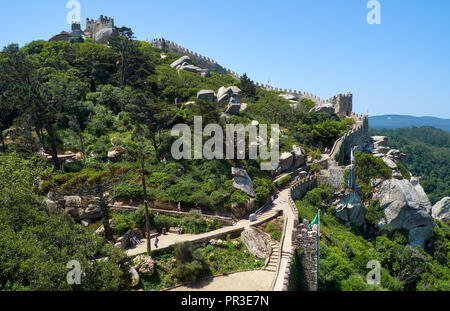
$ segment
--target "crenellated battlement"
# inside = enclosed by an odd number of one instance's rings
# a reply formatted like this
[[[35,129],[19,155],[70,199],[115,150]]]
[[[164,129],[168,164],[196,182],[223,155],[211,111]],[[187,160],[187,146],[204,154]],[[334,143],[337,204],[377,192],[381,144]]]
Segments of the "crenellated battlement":
[[[114,28],[114,19],[106,16],[100,15],[99,19],[96,20],[87,18],[86,21],[86,27],[85,32],[95,35],[97,32],[105,28]]]
[[[239,80],[240,79],[239,75],[235,72],[220,65],[214,60],[208,57],[206,57],[183,47],[177,43],[167,40],[163,38],[155,39],[151,41],[152,46],[174,53],[178,53],[188,55],[198,66],[209,70],[209,71],[221,74],[227,74],[232,75],[235,79]]]
[[[352,112],[352,107],[353,95],[349,92],[346,94],[338,94],[326,100],[323,99],[311,93],[307,92],[289,89],[285,89],[271,86],[272,85],[255,82],[255,86],[265,90],[279,92],[294,96],[300,100],[305,98],[313,101],[317,105],[332,104],[335,108],[335,113],[343,115],[350,116]],[[188,49],[174,42],[160,38],[156,38],[151,41],[152,45],[158,48],[169,51],[169,52],[178,53],[190,56],[197,65],[210,71],[222,74],[228,74],[234,77],[235,79],[240,80],[240,76],[235,72],[218,64],[216,61],[208,57],[203,56]]]

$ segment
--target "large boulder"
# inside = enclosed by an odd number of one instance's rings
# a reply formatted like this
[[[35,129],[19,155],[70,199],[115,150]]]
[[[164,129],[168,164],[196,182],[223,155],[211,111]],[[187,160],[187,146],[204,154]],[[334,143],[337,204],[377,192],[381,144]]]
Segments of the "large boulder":
[[[259,230],[252,227],[247,227],[241,234],[241,238],[243,242],[247,247],[252,254],[259,258],[268,258],[271,254],[272,248],[269,239]]]
[[[289,94],[280,94],[279,97],[281,97],[287,100],[292,101],[297,101],[298,99],[295,95]]]
[[[183,65],[179,66],[179,70],[184,70],[190,72],[201,74],[204,77],[208,77],[209,75],[209,70],[201,68],[197,66],[189,64],[181,64]]]
[[[375,148],[383,146],[386,147],[388,146],[388,137],[386,136],[371,136],[372,140],[375,147]]]
[[[319,104],[321,105],[317,105],[309,111],[313,111],[318,113],[323,112],[327,113],[331,115],[335,113],[335,107],[331,104]]]
[[[450,197],[444,197],[444,198],[435,204],[432,208],[432,217],[441,220],[446,221],[450,220]]]
[[[390,158],[384,157],[382,158],[383,160],[388,166],[391,170],[394,170],[398,168],[397,164],[392,160]]]
[[[231,115],[235,115],[239,114],[241,108],[241,104],[237,103],[232,103],[231,101],[227,107],[226,106],[225,112],[226,114]]]
[[[280,163],[281,164],[279,164],[283,172],[284,171],[291,169],[292,166],[294,161],[294,156],[292,153],[288,152],[283,152],[285,153],[282,153],[279,159]]]
[[[121,160],[126,152],[126,149],[120,146],[115,146],[109,151],[107,155],[110,160],[114,162],[117,162]]]
[[[385,180],[374,193],[374,199],[378,199],[384,212],[384,219],[380,220],[380,226],[389,225],[391,230],[404,229],[409,230],[409,242],[411,246],[419,246],[424,248],[426,242],[432,235],[434,225],[431,216],[431,204],[419,183],[417,179],[412,178],[411,181],[395,179]]]
[[[129,271],[131,275],[131,287],[134,287],[138,285],[140,280],[139,274],[134,267],[130,266],[129,269]]]
[[[239,168],[232,167],[233,185],[233,187],[244,192],[250,196],[253,197],[255,196],[252,180],[251,180],[246,171],[246,170]]]
[[[79,212],[82,208],[82,198],[79,196],[65,196],[64,199],[64,204],[65,212],[71,216],[74,220],[79,220],[80,218]]]
[[[216,99],[216,94],[211,90],[202,90],[197,93],[197,98],[201,100],[203,100],[209,102],[216,102],[217,98]]]
[[[306,156],[303,150],[299,147],[295,145],[293,145],[292,148],[293,148],[292,153],[294,157],[293,164],[294,168],[297,168],[305,164],[306,162]]]
[[[249,199],[251,200],[247,200],[245,203],[241,204],[233,204],[232,207],[232,214],[237,218],[242,218],[248,215],[254,210],[255,206],[255,200],[253,199]]]
[[[170,65],[172,68],[176,68],[179,69],[177,67],[182,65],[183,64],[189,65],[192,64],[192,61],[189,56],[184,56],[175,61]]]
[[[106,44],[111,37],[112,37],[114,33],[112,28],[104,28],[100,30],[95,34],[94,39],[98,42],[103,43],[101,44]]]
[[[352,193],[343,194],[338,200],[336,204],[336,216],[346,222],[351,223],[357,226],[360,226],[364,224],[367,211],[360,197],[357,192],[350,192]]]
[[[83,209],[79,209],[78,214],[80,219],[94,219],[101,218],[102,216],[101,210],[99,207],[95,206],[90,206],[88,207]]]
[[[226,88],[223,86],[218,90],[217,95],[217,101],[219,102],[228,100],[233,97],[235,102],[241,102],[242,92],[239,88],[235,86],[231,86]]]
[[[55,213],[55,212],[59,207],[57,203],[49,198],[45,198],[45,200],[44,201],[49,212],[51,214]]]

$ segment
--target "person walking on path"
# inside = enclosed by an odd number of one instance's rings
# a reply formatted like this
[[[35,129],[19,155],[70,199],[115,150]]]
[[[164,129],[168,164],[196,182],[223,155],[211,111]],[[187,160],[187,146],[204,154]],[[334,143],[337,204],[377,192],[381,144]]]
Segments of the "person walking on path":
[[[181,204],[182,203],[178,202],[178,211],[181,212]]]
[[[155,240],[154,244],[155,248],[158,248],[158,244],[159,240],[157,235],[155,238]]]

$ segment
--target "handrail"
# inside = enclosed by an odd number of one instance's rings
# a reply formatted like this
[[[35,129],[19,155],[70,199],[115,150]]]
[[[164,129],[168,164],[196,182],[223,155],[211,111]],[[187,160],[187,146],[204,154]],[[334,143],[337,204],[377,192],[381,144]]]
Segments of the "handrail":
[[[271,284],[271,291],[273,291],[280,272],[281,262],[283,251],[284,242],[287,226],[287,224],[288,220],[286,216],[284,218],[284,223],[283,230],[280,242],[279,251],[278,253],[277,268],[276,272]]]
[[[263,212],[268,206],[272,205],[273,204],[268,202],[266,203],[260,208],[256,211],[255,212],[256,216],[257,215]]]

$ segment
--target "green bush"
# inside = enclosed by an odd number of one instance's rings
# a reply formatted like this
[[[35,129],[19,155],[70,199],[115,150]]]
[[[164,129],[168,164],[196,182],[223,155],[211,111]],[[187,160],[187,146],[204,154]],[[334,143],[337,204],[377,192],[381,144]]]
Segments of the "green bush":
[[[356,152],[354,166],[355,164],[355,172],[358,183],[363,182],[361,183],[369,184],[372,178],[377,178],[390,179],[392,176],[392,171],[382,159],[374,156],[370,154],[366,154],[358,152]]]
[[[352,275],[347,279],[342,281],[341,284],[341,290],[346,291],[370,291],[377,290],[377,287],[373,285],[369,285],[365,279],[363,279],[363,277],[359,275]]]
[[[312,163],[310,167],[311,174],[312,173],[318,173],[323,169],[321,165],[320,167],[320,165],[316,163]]]
[[[277,186],[279,186],[281,188],[285,187],[289,184],[292,177],[292,173],[290,173],[288,174],[277,181]]]
[[[115,189],[116,196],[119,197],[131,199],[139,199],[143,198],[143,192],[141,187],[121,186],[116,186]]]
[[[322,185],[320,186],[308,191],[303,198],[304,202],[317,207],[319,206],[327,200],[330,195],[335,189],[332,187],[328,185]]]
[[[205,269],[205,262],[200,251],[195,249],[194,245],[190,242],[185,242],[183,243],[176,243],[173,247],[176,258],[176,265],[173,271],[173,275],[177,278],[183,281],[193,281],[197,280]]]
[[[384,213],[382,209],[381,208],[380,203],[377,199],[376,201],[370,201],[369,205],[367,207],[366,219],[368,223],[372,224],[374,226],[378,225],[378,221],[383,217],[384,217]]]
[[[187,232],[196,234],[208,231],[209,227],[207,222],[201,215],[199,211],[195,210],[191,210],[190,212],[183,217],[183,227],[186,231]]]
[[[398,161],[397,160],[396,164],[403,178],[409,180],[411,179],[411,175],[402,162]]]

